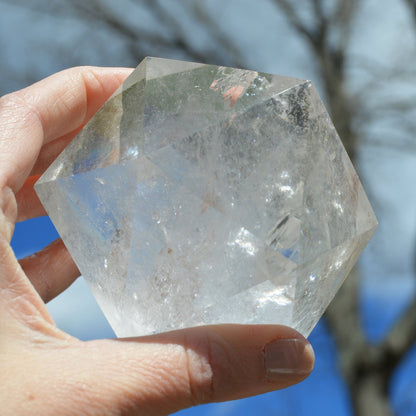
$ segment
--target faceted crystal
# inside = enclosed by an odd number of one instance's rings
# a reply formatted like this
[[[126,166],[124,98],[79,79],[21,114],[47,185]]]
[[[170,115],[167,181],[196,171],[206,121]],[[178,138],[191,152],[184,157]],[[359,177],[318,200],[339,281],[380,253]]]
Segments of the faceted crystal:
[[[146,58],[49,168],[35,186],[40,198],[107,318],[118,336],[140,335],[198,325],[222,323],[268,323],[290,325],[307,337],[376,229],[377,221],[355,171],[316,91],[309,81],[244,70],[155,58]]]

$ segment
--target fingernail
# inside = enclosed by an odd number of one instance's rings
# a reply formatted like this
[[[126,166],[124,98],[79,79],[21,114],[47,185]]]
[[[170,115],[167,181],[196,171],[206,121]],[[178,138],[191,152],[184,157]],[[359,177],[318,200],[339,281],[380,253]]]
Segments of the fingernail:
[[[314,362],[314,354],[311,346],[305,339],[278,339],[267,344],[264,349],[265,358],[266,376],[269,381],[281,381],[283,377],[290,375],[307,375],[312,371]]]

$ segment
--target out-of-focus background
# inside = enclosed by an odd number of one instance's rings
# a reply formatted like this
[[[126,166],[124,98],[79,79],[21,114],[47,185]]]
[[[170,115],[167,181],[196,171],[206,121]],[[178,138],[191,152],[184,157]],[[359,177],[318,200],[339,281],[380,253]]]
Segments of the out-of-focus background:
[[[399,416],[416,415],[416,312],[415,283],[416,249],[416,0],[153,0],[0,0],[0,95],[23,87],[62,69],[77,65],[136,66],[143,57],[148,55],[239,67],[312,80],[326,103],[341,137],[356,166],[380,223],[378,231],[327,313],[310,336],[317,358],[315,371],[307,381],[287,390],[229,403],[202,406],[179,412],[184,415],[355,415]],[[82,339],[89,339],[115,336],[81,278],[70,289],[48,305],[59,327]],[[47,217],[18,224],[12,243],[18,256],[22,257],[39,249],[58,236]]]

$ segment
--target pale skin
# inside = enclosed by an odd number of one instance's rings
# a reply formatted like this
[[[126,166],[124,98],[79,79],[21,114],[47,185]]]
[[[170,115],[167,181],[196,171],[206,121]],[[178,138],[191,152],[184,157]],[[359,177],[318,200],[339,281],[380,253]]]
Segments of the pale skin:
[[[60,239],[35,255],[18,261],[10,246],[15,222],[46,214],[32,189],[35,180],[129,74],[131,69],[79,67],[61,72],[20,91],[0,98],[0,407],[2,416],[37,415],[95,415],[165,415],[196,404],[236,399],[284,388],[301,381],[313,370],[314,357],[310,344],[298,333],[291,328],[275,325],[221,325],[186,329],[152,336],[119,340],[99,340],[83,342],[65,333],[56,327],[44,304],[67,288],[79,275],[78,269]]]

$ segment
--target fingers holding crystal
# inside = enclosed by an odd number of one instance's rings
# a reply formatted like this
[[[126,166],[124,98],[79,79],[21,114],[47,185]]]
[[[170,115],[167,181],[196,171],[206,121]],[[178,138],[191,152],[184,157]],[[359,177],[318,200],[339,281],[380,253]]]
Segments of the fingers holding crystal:
[[[81,126],[73,131],[55,140],[44,145],[41,149],[38,157],[33,167],[30,175],[36,175],[40,176],[51,164],[62,151],[72,140],[79,132],[83,126]]]
[[[47,214],[37,195],[34,189],[34,185],[39,178],[40,174],[28,177],[19,191],[16,195],[17,209],[17,222],[23,221],[29,219],[41,216]]]
[[[303,380],[312,370],[314,362],[313,352],[309,342],[293,329],[276,325],[217,325],[204,327],[190,328],[146,337],[117,340],[91,341],[85,344],[82,354],[88,367],[83,374],[95,376],[91,383],[84,379],[85,383],[91,386],[88,395],[98,394],[106,400],[106,408],[111,412],[118,413],[121,408],[129,410],[130,414],[166,415],[183,408],[203,403],[231,400],[263,393],[287,387]],[[84,409],[89,405],[85,402]]]
[[[182,346],[186,355],[189,373],[189,382],[197,403],[231,400],[259,394],[278,389],[282,389],[299,382],[307,377],[313,369],[314,363],[314,355],[312,347],[304,337],[292,328],[280,325],[245,325],[224,324],[198,327],[160,334],[142,338],[165,344],[177,344]],[[205,374],[205,379],[199,376]]]
[[[73,283],[80,274],[78,269],[68,251],[62,241],[58,239],[40,251],[34,254],[20,260],[19,262],[25,273],[39,294],[45,302],[50,301],[62,292]]]
[[[34,189],[34,186],[36,182],[44,172],[60,153],[72,140],[81,129],[81,127],[62,137],[44,145],[41,149],[38,157],[32,169],[29,177],[25,181],[23,185],[17,193],[16,197],[18,208],[18,214],[17,221],[22,221],[47,214]]]
[[[21,187],[32,168],[43,145],[52,141],[77,129],[89,119],[129,74],[131,70],[119,68],[102,68],[81,67],[70,69],[51,76],[27,88],[0,98],[0,124],[3,134],[0,141],[0,173],[3,181],[0,185],[7,185],[17,192]]]

